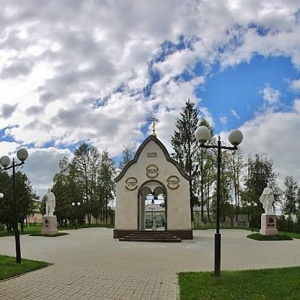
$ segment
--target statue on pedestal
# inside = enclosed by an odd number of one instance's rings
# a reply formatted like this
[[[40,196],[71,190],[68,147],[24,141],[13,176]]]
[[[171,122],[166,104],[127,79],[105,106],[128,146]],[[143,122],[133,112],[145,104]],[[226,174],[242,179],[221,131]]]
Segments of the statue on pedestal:
[[[54,215],[55,205],[56,205],[55,200],[55,196],[53,192],[52,193],[50,188],[49,187],[48,192],[46,195],[46,214],[44,215],[48,216],[52,216]]]
[[[272,207],[274,200],[274,194],[272,188],[271,189],[269,182],[267,186],[268,187],[265,187],[262,194],[259,199],[260,201],[263,205],[264,211],[265,209],[265,214],[273,214],[273,205]]]
[[[261,225],[260,234],[265,235],[276,235],[278,234],[277,225],[277,219],[275,214],[273,211],[274,194],[272,189],[269,183],[268,183],[267,187],[265,187],[262,194],[259,199],[262,204],[265,211],[266,212],[261,215]]]
[[[43,224],[42,228],[41,233],[47,235],[54,235],[58,233],[57,226],[57,218],[54,214],[56,203],[56,201],[55,196],[53,192],[52,193],[50,187],[45,197],[46,209],[46,213],[43,217]]]

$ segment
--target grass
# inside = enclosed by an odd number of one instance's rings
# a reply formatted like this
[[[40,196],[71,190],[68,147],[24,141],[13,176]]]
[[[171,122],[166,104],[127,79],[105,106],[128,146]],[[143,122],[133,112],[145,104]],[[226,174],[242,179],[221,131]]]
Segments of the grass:
[[[41,234],[42,224],[38,224],[36,225],[35,225],[24,227],[24,231],[23,233],[20,229],[20,235],[27,234],[31,236],[38,236],[55,237],[59,236],[68,235],[68,233],[60,232],[54,235],[49,235]],[[90,224],[92,225],[84,224],[78,224],[77,229],[87,228],[94,227],[99,227],[112,228],[115,226],[109,224],[105,225],[101,224]],[[76,229],[74,225],[70,225],[68,226],[63,226],[65,227],[58,226],[58,231],[67,230],[74,230]],[[5,230],[0,230],[0,237],[9,236],[13,236],[14,234],[13,232],[7,233],[7,231]]]
[[[35,270],[49,266],[50,264],[46,262],[40,261],[35,261],[26,259],[22,259],[22,260],[21,264],[17,264],[16,261],[15,257],[0,255],[0,280],[1,280],[16,276]]]
[[[24,227],[24,231],[23,233],[20,229],[20,235],[28,234],[31,236],[40,236],[55,237],[65,235],[69,234],[68,233],[58,232],[57,234],[53,235],[47,235],[41,234],[42,225],[40,224],[38,224],[34,226],[30,226]],[[8,234],[6,230],[2,230],[4,231],[0,231],[0,237],[5,236],[14,236],[14,232],[9,233]]]
[[[180,299],[183,300],[197,300],[201,299],[210,300],[219,300],[236,300],[241,299],[245,300],[268,299],[300,299],[300,287],[299,283],[300,271],[300,267],[290,267],[288,268],[239,271],[222,271],[220,278],[215,278],[211,272],[202,272],[198,273],[194,272],[179,273]]]
[[[41,232],[41,228],[42,228],[40,224],[35,226],[30,226],[24,227],[24,231],[23,233],[20,229],[20,235],[27,234],[32,234],[39,233]],[[0,230],[0,237],[5,236],[14,236],[14,232],[7,233],[7,231],[6,230],[2,230],[1,232]]]
[[[299,233],[287,232],[282,232],[284,231],[280,232],[280,234],[284,234],[289,236],[293,238],[300,239],[300,234]]]
[[[293,238],[289,235],[285,234],[269,235],[262,235],[258,233],[254,233],[247,236],[248,238],[253,239],[259,241],[280,241],[289,240],[293,240]]]
[[[279,235],[285,235],[290,237],[294,239],[300,239],[300,235],[299,233],[287,232],[281,231],[280,230]],[[221,230],[228,229],[238,229],[252,231],[252,228],[250,227],[222,227],[220,228]],[[209,227],[207,226],[203,228],[199,227],[194,228],[193,230],[200,230],[215,229],[214,225]],[[261,230],[258,228],[253,228],[253,232],[258,232]]]

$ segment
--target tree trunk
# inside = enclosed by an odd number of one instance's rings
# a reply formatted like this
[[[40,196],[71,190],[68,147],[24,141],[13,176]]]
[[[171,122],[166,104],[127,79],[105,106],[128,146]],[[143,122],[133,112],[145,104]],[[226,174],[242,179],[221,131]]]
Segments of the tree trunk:
[[[21,221],[20,223],[21,227],[21,231],[24,232],[24,221]]]
[[[87,213],[88,225],[91,225],[91,213]]]

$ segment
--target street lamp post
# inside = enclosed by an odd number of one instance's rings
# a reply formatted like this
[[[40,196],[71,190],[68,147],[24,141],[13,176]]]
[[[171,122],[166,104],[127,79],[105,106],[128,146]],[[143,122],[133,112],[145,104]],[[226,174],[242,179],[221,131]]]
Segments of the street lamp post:
[[[250,223],[251,221],[251,229],[253,234],[254,230],[253,217],[254,215],[254,206],[257,206],[257,203],[253,203],[253,200],[251,200],[251,218]]]
[[[152,217],[152,230],[155,231],[156,229],[156,218],[154,216],[155,204],[154,197],[153,195],[153,199],[151,201]]]
[[[215,253],[214,274],[216,277],[220,277],[221,255],[221,245],[220,222],[220,192],[221,190],[220,185],[221,179],[220,181],[221,167],[221,149],[233,150],[234,151],[238,149],[238,145],[242,142],[243,138],[242,132],[239,130],[232,130],[228,138],[229,142],[234,146],[222,146],[221,144],[220,135],[218,138],[217,145],[204,145],[210,138],[210,133],[209,129],[205,126],[201,126],[197,128],[195,133],[195,137],[198,142],[200,142],[200,147],[205,148],[213,148],[217,149],[217,185],[216,189],[217,193],[216,218],[216,222],[215,245]]]
[[[0,193],[0,199],[4,197],[4,194],[2,193]]]
[[[19,149],[17,153],[17,157],[20,161],[20,163],[16,163],[14,157],[12,160],[12,164],[10,165],[11,162],[9,157],[7,156],[2,156],[0,160],[0,164],[4,167],[4,171],[12,168],[13,174],[12,173],[13,179],[13,198],[14,214],[15,214],[13,223],[15,239],[16,255],[16,261],[17,263],[21,263],[21,254],[20,239],[20,235],[18,227],[18,210],[16,198],[16,175],[15,168],[24,164],[26,159],[28,158],[28,153],[26,149]]]
[[[75,215],[76,213],[75,220],[75,228],[77,231],[77,227],[78,217],[77,219],[78,216],[77,207],[81,205],[81,203],[79,202],[75,203],[77,202],[72,202],[72,205],[75,209]]]

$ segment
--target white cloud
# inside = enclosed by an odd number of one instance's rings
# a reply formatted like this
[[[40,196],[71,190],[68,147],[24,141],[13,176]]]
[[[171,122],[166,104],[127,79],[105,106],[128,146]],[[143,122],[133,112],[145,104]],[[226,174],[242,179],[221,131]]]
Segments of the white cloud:
[[[294,90],[296,92],[300,92],[300,79],[296,80],[292,80],[290,83],[290,85],[293,91]]]
[[[59,172],[59,161],[66,157],[70,157],[72,156],[71,152],[67,149],[62,150],[52,147],[48,148],[43,148],[29,149],[29,154],[28,158],[23,166],[24,171],[27,175],[30,180],[34,184],[33,188],[37,194],[41,198],[46,194],[48,187],[49,189],[52,185],[54,175]]]
[[[219,117],[219,119],[220,123],[224,125],[226,129],[227,121],[227,116],[223,115]]]
[[[261,92],[263,99],[265,102],[267,106],[274,106],[279,103],[280,93],[280,91],[273,88],[268,84],[267,83]]]
[[[244,153],[252,154],[254,153],[263,154],[267,154],[269,158],[274,160],[274,170],[279,173],[281,178],[287,176],[294,176],[294,180],[300,181],[300,170],[296,167],[299,154],[300,140],[297,138],[300,126],[300,100],[295,100],[293,111],[289,112],[267,113],[258,116],[254,119],[247,122],[240,128],[242,130],[244,137],[243,143],[241,145]]]
[[[18,146],[20,145],[16,142],[12,142],[2,141],[0,144],[0,157],[4,156],[4,155],[8,156],[13,153],[15,152],[16,148],[20,147]]]
[[[36,189],[43,191],[50,185],[60,158],[68,154],[70,150],[59,150],[82,141],[89,141],[101,149],[108,149],[112,156],[121,153],[123,145],[143,140],[144,136],[142,130],[153,113],[160,119],[157,128],[158,137],[169,147],[169,138],[173,131],[176,117],[187,98],[201,104],[194,90],[198,87],[205,87],[206,79],[210,74],[212,64],[220,64],[222,69],[249,61],[257,54],[289,57],[296,69],[300,69],[300,27],[294,15],[299,8],[298,1],[263,0],[258,2],[250,0],[204,1],[159,0],[147,1],[113,1],[49,1],[37,6],[34,0],[24,1],[4,1],[0,16],[0,24],[3,29],[0,35],[0,129],[11,142],[0,141],[1,154],[13,152],[20,145],[28,145],[32,152],[26,168]],[[276,136],[277,132],[271,127],[279,125],[278,118],[292,125],[299,109],[298,100],[294,103],[294,112],[290,114],[274,114],[270,111],[245,124],[246,133],[251,132],[250,138],[256,138],[263,146],[264,129]],[[269,109],[279,105],[280,91],[267,84],[261,93]],[[172,52],[163,52],[161,46],[167,41],[179,47]],[[213,124],[211,113],[206,107],[200,107],[202,114]],[[291,87],[294,91],[299,92],[299,80],[291,79]],[[203,64],[203,73],[197,75],[194,68],[197,63]],[[150,70],[158,73],[157,81],[150,84],[151,79]],[[48,143],[55,146],[51,150],[44,149]],[[233,116],[239,119],[237,112],[231,109]],[[145,87],[150,90],[149,96],[144,94]],[[182,72],[189,78],[182,79]],[[185,45],[181,48],[177,45],[181,42]],[[224,125],[228,119],[221,118]],[[259,30],[265,31],[263,36]],[[41,172],[48,173],[44,177]]]
[[[241,119],[240,118],[237,112],[233,109],[231,109],[231,112],[233,116],[237,119]]]
[[[59,171],[59,161],[66,157],[71,157],[72,153],[67,149],[62,150],[52,147],[47,148],[43,148],[27,149],[29,154],[27,159],[24,165],[17,167],[17,170],[21,168],[25,172],[29,179],[33,184],[33,189],[41,199],[46,193],[48,188],[51,187],[54,175]],[[16,156],[16,151],[21,147],[16,143],[0,142],[0,152],[2,155],[6,155],[13,159],[13,157],[18,164],[18,160]],[[27,148],[24,144],[23,148]],[[6,172],[10,172],[9,170]]]
[[[296,113],[299,114],[300,114],[300,99],[295,99],[293,106]]]

